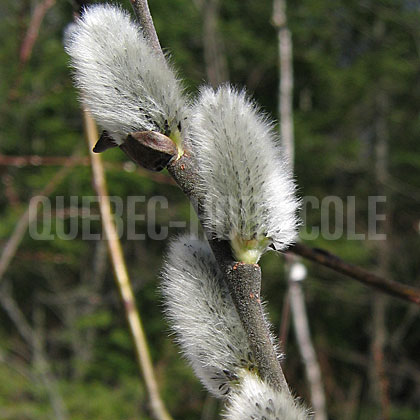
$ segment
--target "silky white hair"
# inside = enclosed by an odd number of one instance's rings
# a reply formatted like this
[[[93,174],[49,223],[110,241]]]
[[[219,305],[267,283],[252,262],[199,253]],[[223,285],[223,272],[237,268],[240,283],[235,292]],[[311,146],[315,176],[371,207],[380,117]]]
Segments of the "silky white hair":
[[[244,262],[257,262],[260,255],[271,244],[280,251],[295,241],[298,224],[296,214],[299,203],[295,196],[295,186],[290,174],[289,167],[281,155],[272,125],[260,111],[255,103],[246,97],[245,92],[239,92],[228,85],[223,85],[215,91],[208,87],[203,88],[193,110],[189,134],[194,155],[198,162],[200,178],[199,189],[205,197],[203,208],[205,217],[204,225],[217,238],[230,240],[233,246],[235,240],[244,241],[246,246],[256,244],[257,250],[255,260]]]
[[[163,296],[165,312],[174,333],[184,355],[190,363],[197,376],[210,392],[218,397],[224,398],[229,392],[233,383],[239,380],[239,374],[244,370],[254,369],[254,359],[248,343],[247,337],[220,271],[208,244],[200,240],[185,236],[181,236],[171,242],[162,273],[161,291]]]
[[[226,420],[309,420],[311,417],[307,409],[300,404],[285,390],[275,390],[251,372],[245,372],[242,381],[238,386],[234,388],[229,397],[223,418]]]
[[[65,34],[65,49],[71,57],[71,63],[74,69],[75,84],[81,91],[81,99],[97,121],[119,145],[129,132],[152,130],[161,132],[168,135],[177,129],[181,131],[186,115],[186,104],[181,85],[175,73],[167,63],[163,56],[152,50],[136,24],[131,21],[128,13],[117,7],[109,5],[95,5],[86,9],[81,18],[74,24],[70,25]]]

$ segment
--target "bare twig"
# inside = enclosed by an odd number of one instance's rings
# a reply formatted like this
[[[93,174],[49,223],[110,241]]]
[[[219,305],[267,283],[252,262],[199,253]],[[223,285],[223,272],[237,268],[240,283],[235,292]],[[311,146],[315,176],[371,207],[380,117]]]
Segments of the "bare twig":
[[[40,28],[47,11],[55,4],[55,0],[44,0],[37,4],[31,17],[29,25],[19,51],[19,66],[15,80],[12,84],[7,96],[6,106],[9,101],[10,101],[16,98],[18,89],[22,80],[22,74],[25,66],[32,54],[33,48],[38,37]]]
[[[283,329],[288,323],[288,308],[291,308],[293,324],[300,354],[304,365],[311,396],[311,403],[314,410],[314,420],[327,420],[325,392],[320,368],[311,336],[302,282],[292,278],[290,269],[293,265],[296,258],[290,255],[286,260],[287,273],[289,287],[287,307],[283,309],[283,314],[286,319],[282,320]],[[273,22],[277,30],[280,74],[279,93],[279,106],[280,130],[284,152],[293,168],[294,162],[294,144],[293,107],[293,82],[292,37],[287,24],[286,5],[286,0],[274,0],[273,7]]]
[[[310,389],[312,407],[315,411],[314,416],[314,420],[323,419],[327,419],[326,406],[324,387],[322,380],[321,371],[312,341],[310,332],[307,312],[306,308],[304,292],[300,281],[289,280],[289,289],[292,313],[292,318],[298,345],[305,368],[307,378]]]
[[[27,31],[24,39],[21,46],[19,60],[20,58],[20,65],[23,66],[29,59],[32,53],[33,47],[38,37],[40,27],[45,15],[50,8],[55,4],[55,0],[44,0],[36,5]]]
[[[151,14],[149,8],[147,0],[130,0],[137,18],[141,27],[143,34],[150,43],[151,47],[155,50],[156,53],[163,56],[163,54],[159,40],[156,32]]]
[[[297,243],[286,252],[298,255],[324,266],[328,267],[338,272],[357,280],[366,285],[377,289],[382,292],[402,299],[420,305],[420,289],[384,278],[358,266],[346,262],[342,260],[337,256],[332,254],[325,250],[309,247],[301,243]]]
[[[118,288],[122,298],[126,315],[131,331],[140,368],[144,378],[149,395],[152,411],[157,420],[172,420],[167,411],[159,394],[157,382],[155,377],[151,359],[140,316],[137,309],[121,246],[111,212],[111,208],[107,188],[102,160],[99,154],[92,153],[92,151],[99,136],[94,122],[88,111],[84,111],[84,119],[92,166],[94,187],[98,196],[102,223],[107,240],[108,248]]]
[[[16,330],[26,342],[32,347],[34,339],[34,333],[32,328],[21,311],[12,297],[11,285],[6,282],[1,285],[0,292],[0,303],[2,307],[8,315],[13,322],[16,328]]]
[[[294,138],[293,115],[293,79],[292,56],[292,41],[290,32],[287,26],[287,22],[285,0],[274,0],[273,7],[273,22],[278,34],[280,75],[279,92],[279,98],[278,113],[280,117],[280,131],[282,135],[282,142],[285,154],[292,165],[294,158]]]
[[[243,326],[246,332],[249,344],[255,358],[256,365],[261,376],[277,389],[282,389],[289,393],[289,389],[279,362],[270,339],[269,331],[263,313],[260,300],[261,270],[257,264],[246,264],[236,262],[232,256],[230,244],[226,241],[211,240],[209,237],[209,243],[222,272]],[[172,161],[167,168],[169,172],[190,200],[197,212],[200,220],[202,216],[201,210],[201,203],[203,199],[197,191],[196,184],[198,177],[196,162],[188,153],[188,144],[184,144],[185,153],[180,159]]]

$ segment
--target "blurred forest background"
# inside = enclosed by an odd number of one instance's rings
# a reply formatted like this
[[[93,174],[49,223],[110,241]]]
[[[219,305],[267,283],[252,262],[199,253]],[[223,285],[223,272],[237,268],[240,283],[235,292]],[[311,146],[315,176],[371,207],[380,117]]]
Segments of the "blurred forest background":
[[[151,419],[145,386],[137,368],[135,356],[104,240],[82,240],[82,224],[89,221],[93,232],[101,233],[97,202],[86,208],[82,197],[95,195],[80,109],[62,43],[64,27],[74,18],[72,0],[1,0],[0,11],[0,256],[4,257],[14,231],[26,232],[10,264],[0,273],[0,419],[119,420]],[[334,241],[319,237],[307,243],[330,251],[344,259],[397,281],[420,287],[420,1],[407,0],[298,0],[288,2],[288,23],[293,39],[295,146],[295,174],[301,196],[340,197],[346,205],[348,196],[355,196],[356,232],[368,233],[368,195],[386,195],[386,204],[378,207],[388,217],[380,228],[387,233],[387,241],[349,240],[345,234]],[[304,261],[309,272],[303,284],[312,337],[322,374],[329,419],[420,419],[420,349],[419,306],[378,293],[323,267]],[[277,119],[279,68],[277,33],[272,20],[272,1],[236,0],[150,0],[150,7],[163,48],[167,50],[191,94],[205,81],[215,84],[228,80],[248,90],[272,117]],[[180,356],[163,317],[158,287],[158,275],[167,240],[128,240],[126,231],[121,240],[163,398],[174,419],[217,419],[220,403],[209,397]],[[155,174],[134,167],[117,148],[103,154],[110,195],[123,198],[138,195],[147,197],[136,209],[146,220],[128,220],[124,211],[124,226],[131,222],[137,233],[147,232],[147,201],[156,195],[168,198],[168,209],[157,207],[155,224],[157,232],[174,220],[190,221],[190,207],[185,197],[165,173]],[[262,258],[263,290],[275,332],[280,333],[287,286],[283,258],[269,253]],[[292,388],[310,404],[310,393],[292,326],[285,338],[285,373]],[[38,230],[50,224],[53,239],[35,240],[25,227],[30,198],[40,193],[51,197],[51,215],[37,224]],[[321,224],[321,212],[317,209],[308,211],[304,231]],[[76,224],[78,229],[74,239],[66,241],[64,233]],[[169,226],[171,236],[184,229]],[[123,6],[131,10],[128,0]]]

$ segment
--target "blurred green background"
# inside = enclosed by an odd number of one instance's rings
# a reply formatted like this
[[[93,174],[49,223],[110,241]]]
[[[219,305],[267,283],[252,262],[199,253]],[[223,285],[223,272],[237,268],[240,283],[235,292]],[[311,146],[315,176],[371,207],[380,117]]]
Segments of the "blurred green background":
[[[0,11],[0,253],[6,245],[31,198],[44,189],[72,154],[77,161],[50,195],[51,212],[39,213],[36,226],[25,236],[2,279],[0,289],[0,420],[79,419],[124,420],[151,418],[144,384],[137,368],[134,351],[103,240],[82,240],[83,222],[89,225],[93,233],[101,233],[97,204],[81,198],[94,195],[82,117],[62,41],[64,28],[73,18],[73,1],[1,0]],[[338,196],[344,201],[344,235],[333,241],[320,236],[307,244],[327,249],[344,259],[404,283],[420,286],[419,250],[420,246],[420,2],[407,0],[363,1],[289,0],[288,17],[293,40],[295,138],[296,142],[295,173],[300,196],[312,196],[321,201],[328,196]],[[420,420],[420,336],[418,307],[393,298],[380,299],[382,308],[378,319],[378,295],[357,282],[310,263],[304,287],[312,335],[323,377],[330,419],[380,419],[385,405],[394,420]],[[126,227],[130,222],[138,233],[169,228],[169,236],[184,231],[169,222],[194,220],[188,202],[165,173],[156,175],[134,167],[118,148],[103,153],[110,195],[121,197],[123,205],[123,246],[164,401],[175,419],[219,419],[220,403],[209,397],[179,354],[163,317],[157,281],[167,240],[128,240]],[[210,77],[214,83],[225,80],[248,89],[268,114],[277,119],[278,85],[278,47],[276,31],[271,22],[273,2],[245,0],[149,0],[162,47],[167,50],[191,94]],[[286,286],[283,257],[271,254],[262,257],[263,289],[275,333],[279,332]],[[381,227],[387,234],[387,241],[351,240],[347,237],[347,196],[355,196],[356,232],[368,233],[368,199],[370,195],[386,195],[386,205],[378,206],[388,219]],[[309,403],[309,391],[292,327],[286,343],[284,370],[292,388]],[[387,401],[380,401],[376,385],[373,341],[379,327],[385,338],[382,379]],[[136,213],[146,217],[136,221],[126,207],[128,196],[145,196],[145,202],[137,204]],[[308,208],[305,231],[321,225],[321,211]],[[211,35],[221,64],[215,77],[207,46]],[[385,144],[387,152],[386,177],[378,173],[378,148]],[[168,209],[158,203],[156,213],[146,205],[153,195],[168,199]],[[50,230],[53,239],[33,238],[44,229]],[[343,215],[331,209],[327,225]],[[62,233],[74,227],[74,239],[68,241]],[[213,33],[208,23],[212,17],[217,24]],[[119,2],[130,10],[129,2]]]

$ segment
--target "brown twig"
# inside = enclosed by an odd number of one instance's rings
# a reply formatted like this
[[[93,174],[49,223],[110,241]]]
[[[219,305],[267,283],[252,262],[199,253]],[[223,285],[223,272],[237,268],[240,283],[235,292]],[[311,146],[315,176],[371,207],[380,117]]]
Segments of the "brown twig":
[[[42,2],[37,4],[35,8],[27,31],[24,39],[21,46],[20,51],[19,60],[20,58],[20,65],[23,66],[28,61],[31,56],[33,49],[35,43],[38,37],[40,27],[45,15],[50,8],[55,4],[55,0],[45,0]]]
[[[12,86],[7,95],[7,101],[6,103],[16,98],[18,89],[21,83],[23,70],[26,64],[29,60],[32,54],[33,48],[38,37],[40,28],[47,11],[55,4],[55,0],[45,0],[37,4],[31,17],[29,25],[19,51],[19,66],[15,80],[12,85]]]
[[[156,32],[151,14],[149,8],[147,0],[130,0],[131,3],[145,38],[149,41],[151,46],[157,54],[163,56],[163,54],[159,40]]]
[[[213,240],[209,239],[209,243],[225,279],[226,283],[247,336],[250,347],[252,351],[259,374],[275,388],[290,392],[281,367],[271,342],[267,324],[265,320],[260,300],[261,271],[258,265],[240,263],[234,260],[229,243],[225,241]],[[200,221],[202,217],[201,204],[203,199],[197,191],[196,186],[198,174],[195,160],[188,154],[188,144],[184,143],[185,154],[179,159],[172,161],[167,168],[169,172],[190,200],[196,210]]]
[[[84,111],[84,119],[92,166],[94,187],[98,197],[102,223],[105,233],[107,239],[108,249],[118,288],[120,292],[124,305],[125,313],[128,321],[135,346],[136,354],[139,362],[139,366],[144,378],[149,395],[152,411],[155,417],[159,420],[172,420],[166,409],[160,396],[144,331],[141,321],[139,313],[136,307],[135,299],[126,267],[121,246],[111,212],[111,207],[109,199],[102,160],[100,155],[92,152],[92,150],[99,137],[95,123],[90,115],[88,111]]]
[[[345,262],[338,257],[324,250],[309,247],[301,243],[297,243],[286,252],[303,257],[319,264],[330,268],[349,277],[353,278],[366,285],[375,288],[380,291],[413,303],[420,305],[420,290],[414,287],[390,280],[386,279],[367,270],[353,264]]]

